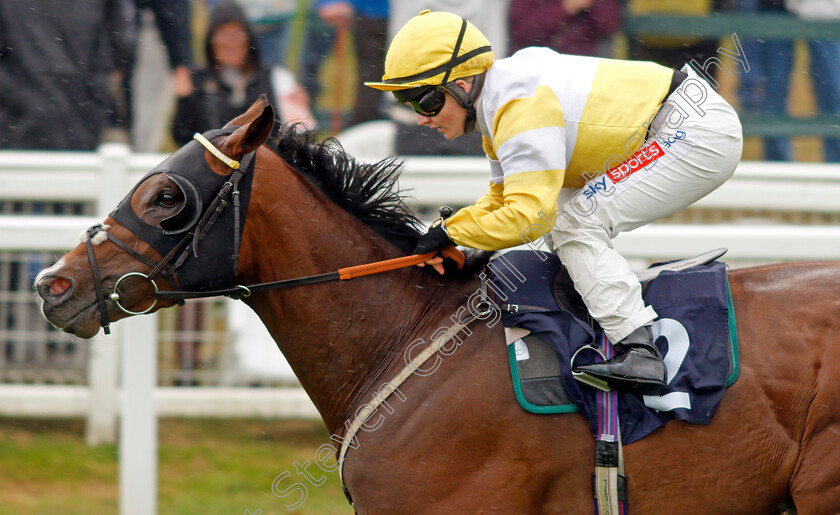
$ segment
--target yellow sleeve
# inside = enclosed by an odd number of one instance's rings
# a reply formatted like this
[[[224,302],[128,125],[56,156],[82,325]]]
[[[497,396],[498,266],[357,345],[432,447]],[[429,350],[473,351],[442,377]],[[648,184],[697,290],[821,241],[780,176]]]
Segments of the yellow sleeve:
[[[542,221],[541,214],[550,221],[557,209],[556,202],[564,182],[566,161],[565,132],[562,109],[554,93],[544,86],[539,86],[532,96],[516,99],[506,104],[496,112],[493,122],[494,128],[492,142],[485,141],[485,149],[490,159],[497,158],[504,178],[503,185],[493,184],[489,192],[474,205],[460,210],[446,221],[446,229],[451,239],[457,244],[484,250],[497,250],[526,243],[525,235],[533,236],[534,225],[539,225],[542,234],[550,230],[550,224]]]
[[[492,204],[481,203],[461,209],[446,221],[446,229],[453,242],[460,245],[485,250],[497,250],[523,244],[527,242],[526,236],[533,237],[534,224],[544,234],[550,230],[550,225],[539,217],[540,212],[548,219],[552,218],[556,209],[557,197],[562,186],[564,174],[562,170],[546,170],[542,171],[518,173],[505,181],[502,205],[494,208]]]
[[[488,212],[493,211],[504,206],[504,189],[502,185],[491,183],[488,192],[477,200],[474,206]]]

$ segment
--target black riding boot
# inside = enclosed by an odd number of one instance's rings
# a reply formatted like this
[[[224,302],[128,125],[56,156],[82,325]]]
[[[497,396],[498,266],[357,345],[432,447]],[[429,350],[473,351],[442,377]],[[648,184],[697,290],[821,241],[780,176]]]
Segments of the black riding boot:
[[[643,395],[661,395],[667,387],[667,375],[663,358],[654,344],[649,324],[637,329],[620,342],[615,345],[615,356],[608,361],[576,367],[574,372],[582,372],[603,380],[609,385],[616,388],[630,390]]]

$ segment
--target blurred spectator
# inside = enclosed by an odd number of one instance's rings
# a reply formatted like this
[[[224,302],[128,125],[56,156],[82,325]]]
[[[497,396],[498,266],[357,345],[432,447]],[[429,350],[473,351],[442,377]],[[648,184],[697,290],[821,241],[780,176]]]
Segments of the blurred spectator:
[[[153,12],[155,21],[167,51],[170,67],[173,71],[174,87],[176,94],[187,92],[192,89],[189,70],[193,63],[191,35],[191,19],[190,2],[183,0],[136,0],[138,11],[149,9]]]
[[[117,69],[118,81],[123,88],[114,92],[114,106],[111,122],[112,127],[123,129],[130,133],[133,122],[133,101],[132,84],[137,57],[137,33],[141,24],[141,13],[147,9],[152,12],[158,31],[166,49],[170,69],[172,73],[172,81],[174,92],[178,96],[191,94],[193,86],[189,70],[193,63],[191,35],[191,12],[190,3],[184,0],[120,0],[126,21],[133,22],[131,42],[125,53],[118,56]]]
[[[317,4],[319,17],[328,25],[335,28],[339,34],[336,45],[346,44],[342,39],[342,32],[352,31],[358,74],[358,79],[354,106],[350,119],[350,125],[383,118],[381,106],[383,96],[380,92],[364,86],[364,81],[376,81],[381,79],[387,44],[387,38],[389,7],[388,0],[318,0]]]
[[[706,59],[715,55],[719,44],[719,39],[709,39],[669,37],[661,36],[633,36],[629,42],[629,54],[631,59],[653,61],[674,68],[679,69],[686,63],[693,59],[699,63],[704,63]],[[727,10],[726,0],[681,0],[676,2],[669,0],[628,0],[628,14],[637,15],[707,16],[714,12],[719,12]]]
[[[297,0],[238,0],[256,35],[261,63],[266,66],[285,66],[291,33],[292,22],[297,10]],[[223,1],[219,0],[206,0],[207,8],[214,9]]]
[[[742,40],[743,51],[750,59],[751,67],[750,72],[742,75],[739,92],[743,111],[750,111],[786,115],[791,74],[794,56],[794,40]],[[834,41],[809,41],[811,76],[819,111],[823,113],[840,113],[840,40]],[[837,3],[833,3],[834,11],[830,10],[832,3],[820,0],[798,0],[785,2],[802,18],[823,20],[840,18]],[[764,140],[764,159],[770,161],[789,161],[793,158],[789,138],[767,136]],[[787,14],[783,0],[737,0],[735,8],[738,12]],[[840,162],[840,139],[829,138],[824,140],[824,160],[830,162]]]
[[[306,28],[301,53],[300,71],[299,75],[301,84],[314,103],[322,90],[318,75],[323,60],[333,47],[335,40],[335,28],[328,25],[320,18],[315,0],[309,0],[305,23]]]
[[[509,11],[511,53],[528,46],[545,46],[561,53],[592,56],[611,57],[611,36],[620,28],[622,12],[618,0],[511,0]]]
[[[121,51],[125,29],[120,0],[76,0],[71,7],[63,0],[1,0],[0,5],[0,148],[11,149],[94,150],[100,142],[102,132],[107,125],[109,108],[108,77],[114,65],[115,55]]]
[[[750,71],[740,76],[739,96],[742,110],[748,112],[764,112],[781,115],[785,115],[787,111],[787,101],[794,55],[794,41],[789,39],[775,40],[758,40],[745,38],[741,43],[745,54],[749,59]],[[781,0],[736,0],[735,12],[747,13],[776,14],[787,13]],[[764,159],[772,161],[789,161],[791,157],[791,149],[789,139],[780,137],[766,137],[764,141]]]
[[[809,41],[810,57],[810,72],[820,113],[840,115],[840,39],[829,41]],[[786,5],[795,15],[806,20],[819,21],[840,20],[840,3],[836,0],[787,0]],[[840,138],[828,138],[823,141],[824,158],[825,162],[840,162]]]
[[[262,94],[268,94],[278,112],[278,118],[285,123],[302,122],[310,127],[314,127],[314,120],[309,109],[309,98],[289,71],[281,67],[267,67],[260,64],[255,35],[241,7],[229,1],[219,5],[212,13],[205,44],[207,63],[206,67],[192,71],[192,78],[195,88],[191,94],[179,97],[172,128],[173,138],[180,146],[191,140],[194,133],[221,127],[244,111]]]

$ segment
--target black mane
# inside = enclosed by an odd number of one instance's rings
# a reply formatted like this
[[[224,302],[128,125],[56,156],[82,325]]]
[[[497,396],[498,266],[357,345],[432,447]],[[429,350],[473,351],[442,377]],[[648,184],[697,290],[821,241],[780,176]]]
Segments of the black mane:
[[[331,137],[319,142],[320,133],[316,131],[298,131],[298,126],[284,126],[279,129],[277,144],[270,144],[285,162],[303,175],[331,200],[343,209],[364,223],[382,237],[407,254],[412,253],[421,234],[422,224],[406,204],[403,193],[397,185],[402,163],[396,156],[374,163],[363,163],[346,154],[337,140]],[[468,264],[462,272],[471,275],[488,261],[491,253],[471,252],[468,256]]]
[[[376,163],[362,163],[345,154],[338,141],[333,138],[318,142],[319,133],[315,131],[296,132],[293,127],[282,127],[276,149],[283,160],[302,174],[336,204],[367,225],[385,239],[406,253],[410,253],[414,248],[421,233],[420,229],[421,223],[406,204],[397,184],[402,162],[392,157]]]

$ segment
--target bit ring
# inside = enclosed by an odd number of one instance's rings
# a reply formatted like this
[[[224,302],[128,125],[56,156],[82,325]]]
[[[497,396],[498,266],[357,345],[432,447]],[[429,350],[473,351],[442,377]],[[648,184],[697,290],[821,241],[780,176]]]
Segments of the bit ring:
[[[140,277],[147,280],[152,286],[154,290],[154,294],[158,292],[158,288],[155,282],[150,279],[148,275],[138,272],[130,272],[120,277],[114,285],[113,292],[108,297],[120,310],[129,315],[141,315],[150,313],[157,305],[158,299],[154,297],[152,304],[146,309],[142,311],[132,311],[124,307],[120,302],[120,295],[118,291],[118,287],[123,280],[129,277]]]

